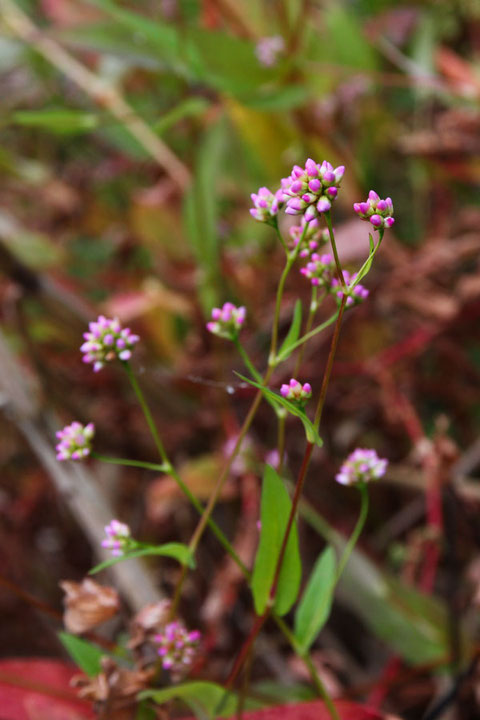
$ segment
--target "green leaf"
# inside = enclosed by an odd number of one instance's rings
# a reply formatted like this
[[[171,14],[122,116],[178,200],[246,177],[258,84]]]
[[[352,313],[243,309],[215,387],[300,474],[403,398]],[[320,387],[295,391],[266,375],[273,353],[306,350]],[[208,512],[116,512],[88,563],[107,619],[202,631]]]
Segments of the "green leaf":
[[[185,118],[190,117],[194,117],[203,114],[210,105],[209,101],[201,97],[189,97],[167,112],[159,119],[152,124],[152,129],[159,134],[163,134],[174,125]]]
[[[276,112],[287,111],[302,106],[308,101],[309,91],[304,85],[268,88],[263,89],[256,93],[252,93],[238,98],[243,104],[253,109],[268,112]]]
[[[417,665],[438,661],[448,656],[447,613],[445,604],[434,597],[426,596],[413,588],[383,572],[357,547],[352,553],[336,589],[336,595],[343,604],[358,615],[369,629],[393,650],[408,662]],[[306,500],[301,500],[299,510],[306,521],[335,547],[338,553],[342,553],[346,544],[345,539],[331,527],[317,511]],[[467,654],[469,641],[464,634],[462,642]]]
[[[292,322],[287,335],[278,353],[279,356],[284,355],[282,360],[286,360],[290,355],[289,351],[292,345],[297,342],[300,333],[302,317],[302,306],[301,301],[298,299],[296,300]]]
[[[324,444],[317,430],[302,408],[299,407],[294,403],[284,398],[280,395],[274,392],[260,384],[236,372],[235,374],[247,383],[261,390],[267,400],[274,403],[278,406],[284,407],[289,413],[299,418],[303,424],[308,441],[315,444],[320,447]]]
[[[375,70],[377,65],[377,57],[371,45],[366,38],[363,29],[362,24],[351,9],[339,3],[327,5],[323,13],[328,41],[323,44],[322,52],[327,54],[331,62],[349,67],[358,72],[362,70]]]
[[[294,634],[301,653],[305,654],[309,649],[327,620],[330,612],[336,580],[336,560],[335,553],[332,547],[328,546],[318,558],[296,611],[295,620],[295,629]]]
[[[263,479],[261,505],[261,533],[251,583],[256,613],[261,616],[266,609],[274,579],[277,564],[291,509],[291,501],[281,478],[270,465],[266,465]],[[278,615],[285,615],[296,600],[301,580],[301,564],[298,543],[298,532],[295,520],[290,531],[278,583],[274,607]]]
[[[89,574],[95,574],[106,568],[110,567],[120,562],[135,558],[150,556],[161,556],[173,558],[183,565],[187,565],[192,568],[195,567],[195,561],[189,550],[188,546],[181,543],[172,542],[159,546],[144,547],[140,549],[131,551],[121,556],[111,558],[97,565],[89,571]]]
[[[43,110],[17,111],[11,115],[12,123],[27,127],[36,127],[57,134],[75,134],[89,132],[95,129],[98,125],[98,118],[95,114],[75,110],[63,109],[47,109]]]
[[[201,681],[194,681],[158,690],[148,690],[140,693],[140,699],[150,699],[159,704],[163,704],[173,699],[182,699],[195,714],[197,718],[213,720],[214,717],[228,717],[235,713],[237,703],[235,694],[227,693],[222,687],[214,683]],[[219,713],[218,706],[222,706]]]
[[[74,662],[89,676],[95,676],[99,674],[101,670],[101,666],[100,662],[105,653],[101,648],[83,639],[69,633],[63,632],[58,633],[59,638],[66,650]]]

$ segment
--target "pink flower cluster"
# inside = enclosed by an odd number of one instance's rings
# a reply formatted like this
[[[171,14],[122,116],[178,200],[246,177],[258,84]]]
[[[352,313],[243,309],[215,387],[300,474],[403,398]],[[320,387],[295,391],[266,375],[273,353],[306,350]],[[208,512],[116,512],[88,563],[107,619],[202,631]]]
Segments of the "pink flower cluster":
[[[375,191],[371,190],[368,197],[367,201],[353,204],[354,210],[361,219],[368,221],[372,224],[375,229],[382,229],[392,227],[395,221],[393,216],[394,210],[391,198],[381,199]]]
[[[102,547],[111,551],[112,556],[117,557],[123,556],[126,550],[130,548],[134,543],[131,537],[131,532],[128,525],[117,520],[114,519],[104,528],[107,538],[101,542]]]
[[[267,37],[261,38],[258,42],[255,49],[255,53],[261,65],[265,67],[271,67],[276,64],[279,54],[283,52],[285,48],[285,43],[282,37],[278,35]]]
[[[299,253],[299,257],[304,258],[308,257],[311,253],[317,250],[328,241],[329,237],[328,229],[320,227],[320,220],[315,218],[307,224],[303,216],[300,225],[291,227],[289,232],[295,248],[301,241],[302,247]]]
[[[214,334],[227,339],[231,339],[235,338],[242,327],[246,317],[246,309],[244,306],[238,307],[228,301],[220,308],[213,308],[211,315],[213,319],[206,324],[207,330]]]
[[[60,441],[56,446],[57,453],[56,457],[58,461],[73,460],[81,460],[90,455],[91,449],[91,442],[95,432],[95,428],[93,423],[89,423],[85,426],[75,420],[70,425],[66,426],[61,430],[56,432],[56,436]]]
[[[158,653],[162,660],[162,665],[164,669],[170,671],[173,678],[180,679],[186,674],[192,665],[198,651],[201,635],[199,631],[195,630],[189,632],[185,626],[181,621],[177,620],[166,625],[162,633],[155,636],[155,641],[159,644]]]
[[[306,266],[300,269],[300,273],[309,280],[313,286],[318,286],[330,289],[333,281],[333,275],[335,267],[334,259],[331,254],[326,254],[320,255],[314,252],[311,256],[309,261]]]
[[[133,334],[129,328],[122,328],[118,319],[108,319],[101,314],[96,321],[89,323],[89,332],[84,333],[85,340],[80,349],[84,354],[83,361],[86,363],[93,363],[93,368],[96,373],[103,368],[105,363],[116,359],[117,358],[123,361],[129,360],[131,356],[133,347],[140,339],[138,335]]]
[[[379,458],[375,450],[358,448],[349,455],[347,459],[342,465],[336,477],[337,482],[346,485],[353,485],[379,479],[385,474],[388,463],[388,460]]]
[[[321,214],[329,211],[333,202],[337,196],[339,187],[345,171],[344,165],[334,168],[327,160],[320,164],[309,158],[306,162],[305,168],[295,165],[290,176],[286,181],[282,181],[283,190],[287,199],[285,213],[292,215],[303,215],[306,222],[310,222]]]
[[[252,193],[251,198],[255,207],[250,209],[250,213],[257,221],[271,224],[273,220],[277,215],[280,208],[283,207],[284,201],[284,195],[281,189],[274,194],[266,187],[261,187],[258,191],[258,193]]]
[[[352,289],[348,291],[348,295],[346,303],[347,308],[353,306],[351,305],[362,303],[369,295],[369,290],[359,283],[352,288]],[[344,291],[340,289],[340,283],[337,277],[333,277],[331,281],[331,292],[335,294],[339,302],[343,299]],[[357,274],[350,274],[348,271],[344,270],[342,274],[346,285],[348,287],[355,281]]]
[[[288,384],[281,384],[280,393],[285,399],[298,403],[303,404],[312,396],[312,389],[309,383],[302,384],[296,379],[292,378]]]

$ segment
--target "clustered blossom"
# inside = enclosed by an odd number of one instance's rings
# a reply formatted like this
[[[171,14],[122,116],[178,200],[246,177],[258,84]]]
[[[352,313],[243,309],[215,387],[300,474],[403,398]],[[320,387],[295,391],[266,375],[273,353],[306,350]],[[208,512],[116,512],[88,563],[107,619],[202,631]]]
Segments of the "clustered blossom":
[[[220,308],[213,308],[211,315],[213,320],[208,322],[206,326],[208,331],[214,334],[227,339],[231,339],[235,338],[242,327],[246,317],[246,309],[244,306],[238,307],[231,303],[227,302]]]
[[[320,255],[314,252],[311,256],[309,261],[306,266],[300,269],[300,273],[310,280],[311,284],[314,286],[320,286],[329,289],[333,282],[333,274],[335,266],[334,259],[331,254],[326,254]]]
[[[133,546],[134,541],[132,539],[130,529],[128,525],[117,520],[114,519],[104,528],[107,538],[101,542],[102,547],[111,551],[112,556],[117,557],[123,556],[126,550]]]
[[[93,363],[93,368],[96,373],[103,368],[106,362],[118,359],[125,361],[130,359],[134,345],[140,340],[139,336],[133,334],[129,328],[122,328],[118,319],[109,319],[100,314],[97,320],[89,323],[89,332],[84,333],[85,341],[80,349],[84,353],[83,360],[86,363]]]
[[[251,198],[255,207],[250,209],[250,213],[254,219],[260,222],[271,223],[278,213],[284,203],[284,195],[283,190],[279,190],[274,194],[266,187],[261,187],[258,191],[258,193],[252,193]]]
[[[321,214],[329,211],[333,202],[337,196],[339,187],[345,171],[344,165],[334,168],[329,162],[325,161],[320,165],[311,159],[307,159],[304,169],[295,165],[288,180],[282,182],[283,190],[287,199],[285,213],[292,215],[303,215],[306,222],[310,222]]]
[[[312,396],[312,389],[309,383],[302,384],[296,379],[292,378],[288,384],[281,384],[280,393],[285,399],[298,403],[303,404]]]
[[[279,55],[285,48],[285,44],[283,38],[278,35],[261,38],[257,44],[255,49],[255,53],[261,65],[266,67],[270,67],[276,64]]]
[[[200,632],[196,630],[189,632],[183,623],[177,620],[166,625],[162,632],[154,637],[155,641],[159,644],[158,653],[162,660],[162,665],[164,669],[170,671],[172,678],[181,679],[188,671],[192,665],[196,655],[197,655],[201,636]]]
[[[95,428],[93,423],[89,423],[85,426],[76,421],[56,432],[56,437],[60,440],[56,447],[57,454],[56,457],[58,461],[71,460],[82,460],[91,454],[91,442],[95,432]]]
[[[392,227],[395,221],[393,216],[394,210],[391,198],[381,199],[375,191],[371,190],[367,201],[353,204],[354,210],[360,218],[370,222],[376,230]]]
[[[308,257],[312,253],[328,242],[329,236],[328,229],[321,228],[319,219],[315,218],[307,224],[302,216],[300,225],[291,227],[289,232],[293,242],[293,246],[297,247],[300,242],[302,246],[299,253],[299,257],[304,258]]]
[[[388,463],[386,459],[379,458],[375,450],[369,449],[356,448],[348,457],[341,467],[336,477],[337,482],[346,485],[353,485],[379,479],[385,474]]]
[[[348,295],[346,303],[347,307],[363,302],[369,295],[369,290],[359,283],[352,288],[348,290]],[[344,292],[340,287],[341,287],[340,283],[337,277],[334,277],[331,282],[331,290],[340,302],[343,298]],[[342,273],[347,288],[355,281],[357,274],[351,274],[345,270]]]

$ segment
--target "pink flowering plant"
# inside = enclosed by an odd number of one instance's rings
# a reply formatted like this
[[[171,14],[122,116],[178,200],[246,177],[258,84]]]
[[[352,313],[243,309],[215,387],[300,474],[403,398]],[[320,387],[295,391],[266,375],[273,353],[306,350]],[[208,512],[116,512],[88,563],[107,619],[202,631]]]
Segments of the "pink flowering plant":
[[[285,256],[285,265],[279,277],[265,367],[257,367],[242,343],[242,331],[248,322],[246,307],[228,301],[212,310],[205,329],[220,340],[232,343],[248,373],[239,377],[254,389],[253,401],[206,504],[201,503],[181,478],[162,440],[134,370],[134,354],[141,338],[115,320],[101,316],[90,324],[81,347],[84,362],[91,365],[95,372],[116,361],[124,369],[142,410],[158,452],[158,460],[151,462],[101,456],[94,444],[94,425],[74,422],[58,432],[57,459],[63,461],[98,460],[144,468],[173,477],[200,517],[189,543],[173,542],[158,547],[135,540],[128,525],[115,518],[106,526],[102,548],[112,556],[95,568],[95,572],[132,557],[154,555],[175,558],[180,567],[173,594],[152,641],[155,652],[151,687],[140,696],[159,704],[190,690],[183,683],[205,651],[198,628],[188,629],[181,616],[182,600],[186,580],[205,532],[210,530],[242,574],[251,591],[255,617],[250,630],[228,669],[223,685],[209,684],[212,699],[206,716],[215,717],[242,710],[244,700],[236,694],[240,678],[245,672],[257,639],[268,619],[272,619],[307,669],[313,688],[325,703],[332,720],[340,720],[338,712],[309,653],[328,617],[335,589],[362,530],[368,511],[368,485],[384,476],[388,462],[377,455],[376,449],[356,448],[337,470],[336,481],[359,491],[360,509],[358,521],[349,539],[335,548],[329,544],[320,556],[311,575],[303,580],[298,538],[297,517],[312,455],[322,444],[322,416],[344,316],[370,297],[365,279],[386,232],[394,223],[393,203],[371,190],[365,202],[354,203],[354,213],[372,226],[369,254],[359,268],[344,268],[335,239],[332,214],[346,168],[308,159],[303,167],[296,165],[274,192],[264,187],[252,194],[251,218],[273,228]],[[271,406],[278,431],[278,444],[263,472],[258,549],[253,567],[247,567],[222,529],[216,523],[212,514],[247,438],[247,433],[263,399]],[[302,370],[304,347],[331,326],[330,346],[320,388],[309,382]],[[285,451],[285,428],[289,415],[303,426],[305,436],[303,460],[291,493],[285,483],[289,464]],[[312,295],[305,315],[299,299],[292,310],[289,331],[281,337],[285,284],[294,269],[306,279]],[[333,312],[325,321],[317,322],[318,307],[329,301]],[[295,217],[299,221],[283,236],[283,214]],[[283,618],[294,609],[292,625]],[[281,367],[292,359],[287,372]]]

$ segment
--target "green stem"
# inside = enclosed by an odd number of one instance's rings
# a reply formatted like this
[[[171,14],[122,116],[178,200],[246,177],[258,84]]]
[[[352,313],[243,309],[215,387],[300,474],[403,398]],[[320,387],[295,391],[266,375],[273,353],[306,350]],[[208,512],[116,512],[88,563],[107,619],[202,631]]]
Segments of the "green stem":
[[[332,370],[339,338],[342,319],[347,299],[347,294],[343,293],[336,324],[332,339],[327,363],[323,377],[321,389],[314,420],[314,424],[317,429],[319,428],[327,391]]]
[[[273,226],[276,232],[277,236],[281,243],[287,255],[288,255],[289,251],[286,243],[279,229],[277,220],[275,217],[275,222]]]
[[[337,319],[339,311],[338,311],[323,323],[307,333],[296,342],[288,348],[288,354],[289,354],[313,337],[324,330],[333,323]],[[276,358],[277,364],[281,362],[285,359],[281,352]]]
[[[263,377],[257,370],[250,359],[245,349],[239,339],[237,335],[233,339],[234,344],[242,359],[245,365],[254,379],[261,384],[263,381]]]
[[[340,261],[337,250],[333,229],[331,217],[331,212],[329,211],[325,214],[325,218],[327,225],[329,233],[331,245],[335,261],[337,272],[338,279],[345,291],[347,289]]]
[[[368,514],[369,502],[368,490],[366,483],[362,483],[358,486],[361,494],[361,505],[359,517],[353,532],[349,539],[343,552],[337,569],[335,585],[337,584],[341,577],[346,565],[363,529]]]
[[[311,330],[313,323],[315,315],[317,311],[319,305],[318,296],[318,290],[317,286],[312,286],[311,298],[307,320],[305,327],[305,333],[303,334],[308,334]],[[301,367],[304,355],[305,345],[302,345],[296,361],[293,372],[293,377],[296,378]]]
[[[300,251],[302,243],[308,228],[308,224],[305,224],[301,237],[297,245],[293,251],[287,253],[287,262],[281,275],[277,289],[271,342],[269,358],[269,367],[275,367],[278,362],[276,355],[278,340],[279,323],[281,304],[286,280],[292,267],[296,260]]]
[[[356,274],[357,276],[354,282],[349,286],[349,290],[352,290],[363,278],[367,273],[364,273],[365,269],[372,263],[375,256],[381,244],[383,237],[384,233],[384,229],[382,227],[379,231],[379,238],[377,243],[373,251],[369,255],[367,259],[363,264],[360,269]]]
[[[121,361],[125,369],[133,389],[141,407],[155,444],[163,463],[166,465],[170,466],[168,458],[161,440],[151,413],[142,391],[139,385],[128,361]]]
[[[277,419],[278,429],[277,442],[278,462],[277,471],[280,475],[282,473],[283,465],[283,461],[285,450],[285,430],[286,424],[287,412],[283,407],[277,411]]]
[[[156,464],[142,461],[126,459],[127,458],[119,458],[104,456],[95,452],[91,452],[91,457],[100,461],[111,464],[134,467],[160,472],[168,473],[171,471],[171,467],[169,463],[165,464]]]

